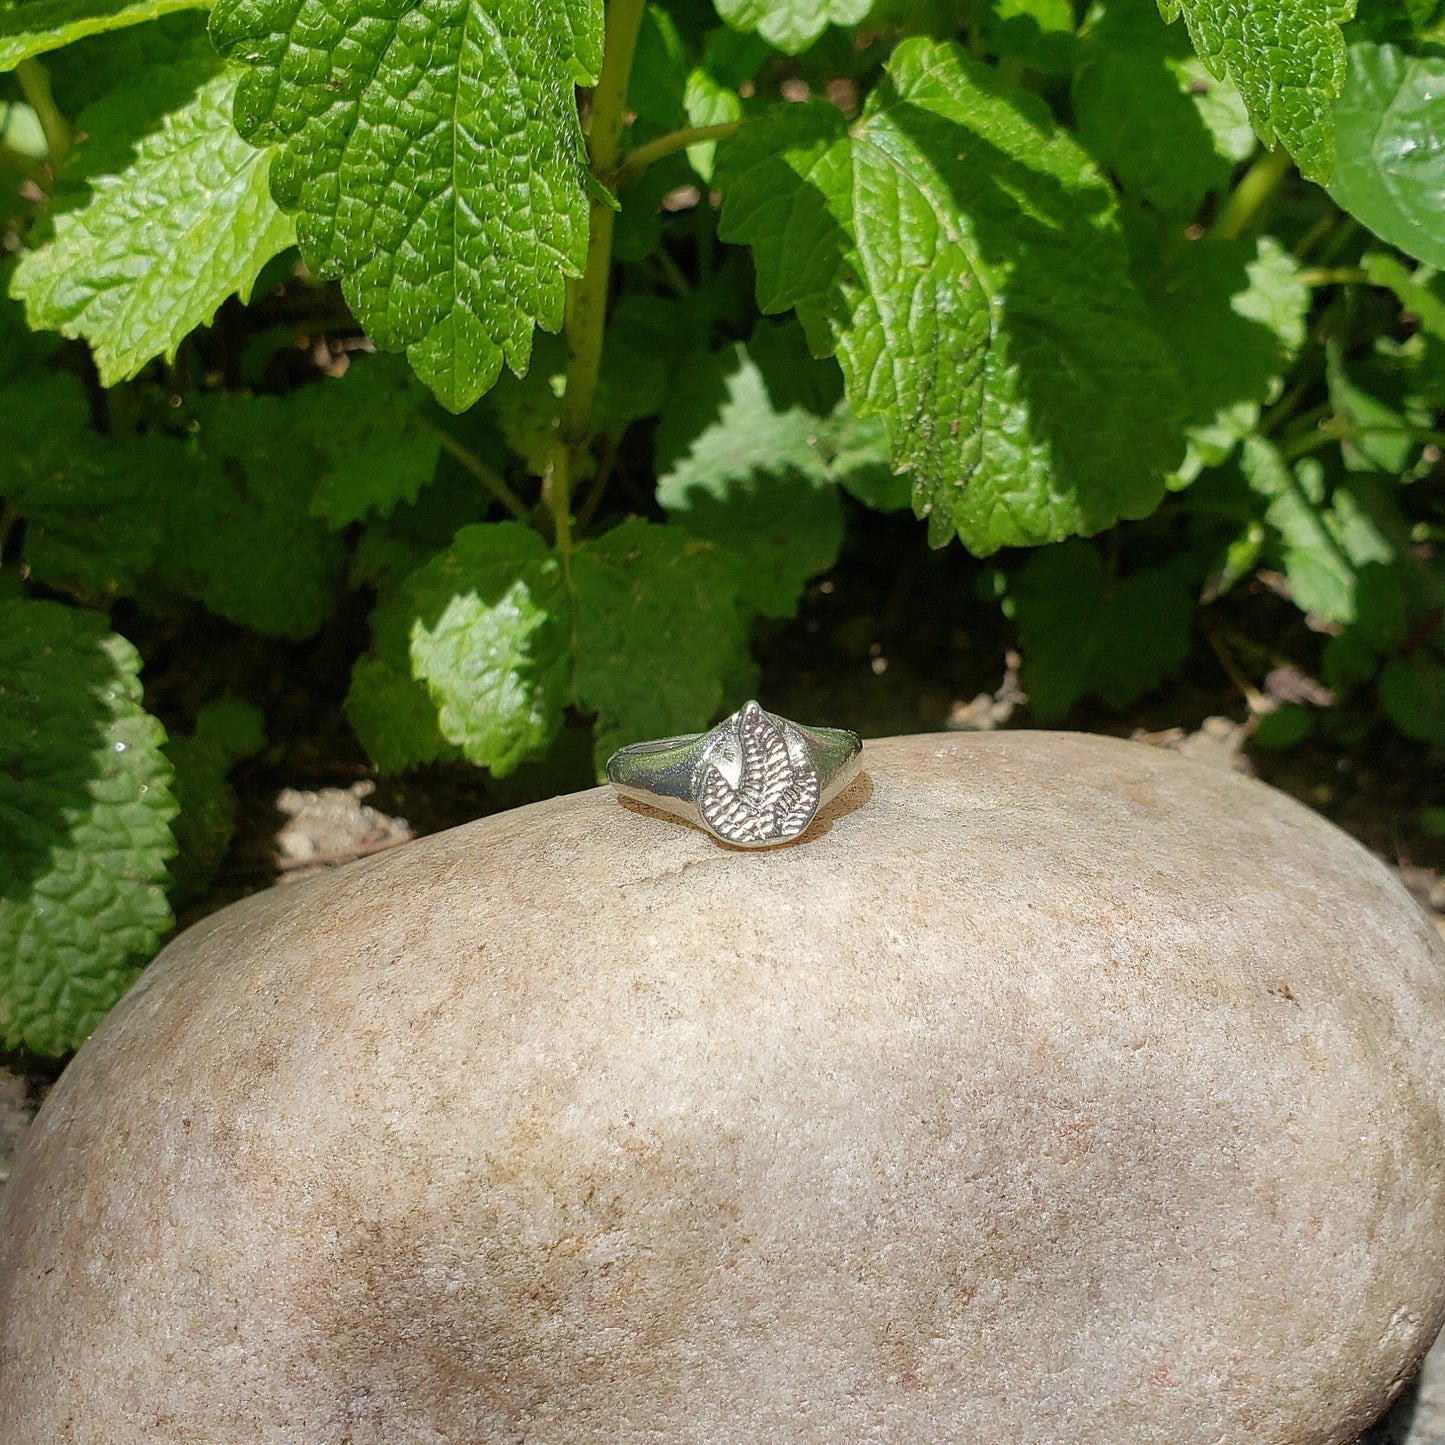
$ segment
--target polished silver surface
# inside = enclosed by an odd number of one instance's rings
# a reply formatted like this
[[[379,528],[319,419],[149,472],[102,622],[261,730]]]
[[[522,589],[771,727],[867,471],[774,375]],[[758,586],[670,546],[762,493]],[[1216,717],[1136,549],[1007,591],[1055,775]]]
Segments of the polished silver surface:
[[[759,848],[788,843],[803,835],[821,808],[843,791],[859,771],[862,743],[857,734],[846,730],[803,726],[765,711],[753,700],[711,731],[636,744],[618,750],[607,763],[608,779],[620,795],[687,819],[727,845],[743,848]]]

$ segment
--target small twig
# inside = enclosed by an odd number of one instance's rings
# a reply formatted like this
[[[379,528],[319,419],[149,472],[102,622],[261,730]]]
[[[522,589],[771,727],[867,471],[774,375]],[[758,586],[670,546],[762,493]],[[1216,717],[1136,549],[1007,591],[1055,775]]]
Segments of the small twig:
[[[1333,264],[1338,258],[1352,243],[1357,234],[1363,229],[1358,221],[1348,214],[1338,218],[1337,223],[1327,234],[1320,249],[1319,262],[1323,265]]]
[[[631,151],[615,172],[613,177],[616,187],[620,188],[632,180],[646,167],[694,144],[731,139],[740,128],[741,122],[729,122],[709,126],[681,128],[657,138]]]
[[[1280,425],[1295,415],[1295,409],[1314,383],[1315,378],[1307,375],[1299,380],[1285,392],[1283,396],[1260,417],[1257,428],[1262,435],[1271,436]],[[1327,412],[1331,409],[1327,403],[1323,410]],[[1305,416],[1313,416],[1312,412],[1305,412]]]
[[[474,476],[515,518],[524,522],[530,521],[531,512],[500,475],[443,429],[424,418],[418,418],[418,424],[437,439],[443,450]]]
[[[1298,280],[1308,287],[1314,288],[1332,285],[1355,284],[1370,284],[1370,279],[1367,273],[1358,267],[1313,267],[1301,270],[1298,274]]]
[[[1284,461],[1290,462],[1335,442],[1356,441],[1369,436],[1404,437],[1425,445],[1445,447],[1445,433],[1429,428],[1409,425],[1391,426],[1354,426],[1338,416],[1319,425],[1315,431],[1297,436],[1292,442],[1280,445],[1280,455]]]
[[[1292,249],[1296,260],[1303,261],[1338,222],[1338,213],[1328,212],[1319,218],[1304,234]]]
[[[1333,402],[1320,403],[1302,412],[1294,413],[1280,411],[1284,401],[1263,415],[1259,424],[1260,433],[1272,437],[1280,428],[1281,422],[1288,421],[1292,424],[1280,435],[1280,444],[1285,445],[1305,434],[1313,434],[1320,424],[1334,416]],[[1302,379],[1301,386],[1307,386],[1313,378]]]
[[[580,535],[585,533],[594,517],[617,462],[622,439],[620,434],[611,439],[598,467],[591,486],[575,519],[575,530]]]
[[[1251,713],[1257,716],[1273,711],[1270,701],[1258,691],[1238,667],[1219,636],[1212,631],[1206,631],[1207,640],[1224,670],[1246,701]]]

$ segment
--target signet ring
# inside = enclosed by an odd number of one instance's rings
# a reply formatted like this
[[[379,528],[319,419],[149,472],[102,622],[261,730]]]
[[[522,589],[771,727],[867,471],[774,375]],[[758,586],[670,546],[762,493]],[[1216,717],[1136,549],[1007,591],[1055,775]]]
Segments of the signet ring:
[[[739,848],[763,848],[788,843],[803,835],[823,807],[847,787],[861,767],[862,740],[856,733],[842,729],[802,726],[765,710],[751,700],[711,731],[633,744],[614,752],[607,765],[607,776],[618,795],[689,820],[722,843]]]

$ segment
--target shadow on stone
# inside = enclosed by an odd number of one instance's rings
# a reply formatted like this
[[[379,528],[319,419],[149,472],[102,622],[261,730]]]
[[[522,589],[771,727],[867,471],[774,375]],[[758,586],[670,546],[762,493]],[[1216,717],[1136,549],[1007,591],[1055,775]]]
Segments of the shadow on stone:
[[[1436,1445],[1440,1436],[1413,1436],[1411,1426],[1415,1419],[1420,1398],[1420,1380],[1418,1376],[1405,1390],[1386,1413],[1357,1440],[1356,1445]]]

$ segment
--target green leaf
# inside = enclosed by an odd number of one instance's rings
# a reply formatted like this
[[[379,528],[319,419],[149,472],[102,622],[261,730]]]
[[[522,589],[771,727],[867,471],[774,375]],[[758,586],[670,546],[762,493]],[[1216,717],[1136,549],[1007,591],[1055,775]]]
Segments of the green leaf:
[[[1360,630],[1347,627],[1329,639],[1321,655],[1320,674],[1323,681],[1338,693],[1345,693],[1374,678],[1379,669],[1380,659],[1375,649],[1370,646]]]
[[[1407,735],[1437,746],[1445,746],[1445,666],[1429,656],[1422,655],[1405,660],[1393,660],[1382,671],[1378,684],[1381,700],[1396,725]]]
[[[821,420],[799,407],[776,411],[759,369],[742,346],[694,358],[687,367],[688,385],[666,410],[658,431],[658,502],[691,534],[717,543],[737,558],[742,599],[768,617],[788,617],[794,613],[805,582],[833,565],[842,542],[842,516],[828,461],[820,449]]]
[[[1445,31],[1445,4],[1440,0],[1358,0],[1355,18],[1347,34],[1350,39],[1361,36],[1377,41],[1408,41],[1419,38],[1438,41],[1445,37],[1440,32]]]
[[[184,462],[178,447],[159,437],[146,437],[120,448],[94,432],[82,384],[72,374],[37,370],[0,392],[0,488],[10,505],[25,519],[24,561],[35,577],[51,586],[88,601],[108,602],[118,595],[131,595],[155,562],[164,531],[164,510],[156,495],[157,478],[169,475]]]
[[[1066,74],[1070,71],[1075,43],[1075,20],[1071,0],[983,0],[974,12],[983,42],[989,53],[1014,60],[1045,73]]]
[[[423,423],[422,410],[428,395],[412,371],[402,361],[380,354],[370,357],[354,357],[341,379],[325,378],[290,395],[286,402],[298,433],[305,436],[325,462],[309,511],[336,529],[371,515],[388,517],[397,505],[415,503],[422,487],[433,480],[440,452],[438,436]]]
[[[72,1050],[89,1034],[155,950],[172,921],[163,886],[173,845],[169,825],[175,811],[161,725],[142,708],[138,656],[131,644],[106,630],[103,617],[50,602],[14,601],[0,604],[0,1045],[54,1056]]]
[[[1184,380],[1191,452],[1183,472],[1190,481],[1202,466],[1218,464],[1257,423],[1262,406],[1277,400],[1288,368],[1304,343],[1311,292],[1300,278],[1298,262],[1271,237],[1230,241],[1208,238],[1181,246],[1161,246],[1151,251],[1140,279],[1156,320],[1173,353],[1176,368]]]
[[[873,0],[718,0],[717,9],[721,18],[737,31],[756,32],[784,53],[792,55],[807,49],[830,24],[848,26],[860,23],[872,8]]]
[[[1362,258],[1360,264],[1371,284],[1391,290],[1403,308],[1414,316],[1421,331],[1439,341],[1445,342],[1445,288],[1439,276],[1426,269],[1412,271],[1393,256],[1379,252],[1368,252]]]
[[[48,155],[49,148],[38,116],[32,107],[22,102],[10,101],[0,111],[0,146],[16,155],[35,162],[43,162]]]
[[[380,607],[372,616],[373,641],[371,653],[356,660],[344,708],[349,722],[379,772],[396,773],[461,755],[460,750],[443,738],[439,730],[436,709],[426,688],[412,678],[404,618],[385,618]]]
[[[1041,725],[1059,721],[1082,696],[1095,695],[1113,707],[1123,707],[1170,676],[1185,659],[1195,595],[1189,568],[1180,564],[1142,570],[1122,579],[1108,574],[1095,547],[1077,540],[1034,553],[1009,584],[1008,595],[1019,634],[1023,679],[1033,716]]]
[[[181,909],[205,896],[228,850],[235,828],[237,799],[227,779],[230,771],[239,761],[260,751],[265,745],[264,721],[259,709],[236,698],[222,698],[206,705],[198,715],[192,737],[172,737],[164,748],[174,770],[172,791],[180,811],[173,828],[177,849],[170,865],[172,906]]]
[[[721,84],[735,90],[756,77],[775,52],[765,39],[754,33],[741,33],[726,26],[717,26],[707,32],[703,45],[703,64],[708,73]]]
[[[721,84],[705,69],[695,68],[688,75],[684,92],[687,123],[695,128],[731,123],[741,119],[743,111],[741,98],[735,90]],[[687,148],[688,160],[703,182],[712,182],[717,146],[717,142],[704,142]]]
[[[563,708],[570,703],[598,715],[594,740],[599,764],[622,742],[697,729],[716,715],[728,681],[748,671],[745,620],[737,604],[736,562],[721,549],[674,527],[632,521],[581,545],[572,556],[570,592],[558,555],[528,529],[514,522],[464,527],[448,549],[411,575],[373,614],[373,648],[354,671],[347,713],[377,766],[392,772],[460,751],[501,776],[545,750],[560,729]]]
[[[843,377],[833,358],[813,358],[801,327],[793,316],[780,322],[759,319],[747,344],[748,355],[761,372],[774,410],[781,411],[800,406],[813,414],[809,445],[824,464],[828,478],[868,506],[883,512],[909,508],[913,489],[910,479],[893,471],[886,427],[878,415],[856,418],[843,397]]]
[[[155,355],[173,359],[180,343],[195,327],[209,324],[221,302],[234,292],[246,301],[264,264],[294,241],[294,225],[273,204],[266,185],[271,153],[253,149],[237,136],[230,122],[236,78],[197,48],[184,71],[185,102],[163,111],[154,104],[157,92],[174,88],[177,77],[152,69],[142,71],[133,84],[82,113],[78,129],[102,140],[77,144],[61,170],[51,211],[53,227],[46,242],[22,258],[13,278],[12,293],[25,302],[29,325],[91,342],[103,386],[133,377]]]
[[[1260,717],[1250,740],[1253,747],[1271,751],[1284,751],[1297,745],[1314,731],[1315,715],[1306,707],[1295,704],[1288,704]]]
[[[298,639],[312,635],[326,619],[334,603],[343,557],[342,543],[307,513],[317,474],[326,464],[297,425],[306,421],[281,397],[214,394],[197,400],[195,438],[183,456],[177,446],[178,476],[165,478],[166,525],[158,566],[166,582],[226,618],[269,635]]]
[[[438,733],[473,762],[504,776],[523,761],[543,751],[560,727],[568,689],[571,636],[568,601],[559,559],[533,530],[514,522],[463,527],[450,547],[409,577],[395,596],[382,604],[373,622],[385,658],[388,633],[406,638],[411,674],[430,691]],[[363,674],[369,686],[378,680],[374,674]]]
[[[1346,85],[1334,111],[1337,130],[1337,163],[1329,189],[1334,200],[1382,240],[1435,267],[1445,267],[1445,146],[1441,146],[1442,98],[1445,94],[1445,55],[1437,52],[1411,56],[1395,45],[1360,42],[1349,47]]]
[[[347,575],[347,585],[352,590],[369,588],[379,593],[395,591],[410,573],[416,570],[428,560],[435,550],[414,537],[402,534],[386,523],[377,523],[364,528],[356,541]]]
[[[1282,144],[1294,158],[1303,176],[1322,183],[1328,180],[1334,160],[1334,117],[1330,103],[1340,94],[1345,75],[1345,41],[1340,27],[1354,12],[1353,0],[1180,0],[1159,0],[1160,11],[1169,22],[1183,14],[1196,50],[1214,76],[1229,76],[1241,95],[1258,136],[1267,145]]]
[[[895,472],[890,463],[887,430],[877,416],[855,418],[843,401],[820,429],[820,448],[831,457],[831,471],[838,485],[866,506],[884,512],[904,510],[910,505],[912,488],[908,477]]]
[[[634,741],[698,730],[714,718],[725,696],[724,679],[747,668],[746,629],[737,605],[737,583],[731,562],[713,544],[690,536],[678,528],[633,520],[583,545],[573,557],[572,570],[577,607],[574,697],[581,709],[597,713],[595,744],[599,768],[615,748]]]
[[[592,407],[593,426],[602,434],[617,437],[633,422],[657,413],[665,403],[673,362],[689,348],[691,326],[681,334],[670,333],[665,319],[670,307],[653,296],[623,296],[613,310],[606,329],[599,377]],[[565,376],[558,378],[554,390],[559,397],[565,390]]]
[[[679,329],[674,305],[649,296],[623,296],[613,311],[607,325],[591,420],[597,433],[618,437],[632,422],[658,412],[667,393],[670,367],[688,348],[688,333],[697,323],[690,318]],[[486,403],[509,447],[524,463],[532,476],[544,475],[552,459],[566,382],[567,348],[562,339],[542,335],[534,347],[529,369],[521,378],[503,374]]]
[[[582,273],[587,239],[586,166],[573,84],[595,78],[601,57],[601,0],[562,0],[539,7],[521,0],[427,0],[378,12],[359,0],[221,0],[212,13],[211,34],[222,53],[251,67],[237,91],[236,124],[257,145],[280,144],[271,172],[272,191],[284,210],[294,211],[304,259],[318,275],[340,278],[346,298],[374,341],[385,349],[408,349],[413,365],[446,406],[460,412],[491,386],[504,362],[525,370],[535,322],[554,332],[562,324],[566,278]]]
[[[266,746],[267,738],[264,715],[254,704],[233,696],[225,696],[205,704],[197,715],[194,733],[195,739],[209,748],[229,768],[260,753]]]
[[[832,412],[844,394],[843,376],[836,360],[830,357],[816,358],[811,354],[806,337],[796,318],[790,315],[777,320],[764,317],[758,319],[747,342],[748,355],[761,372],[774,408],[779,411],[801,406],[820,418]],[[685,387],[689,384],[686,369],[679,369],[678,382]]]
[[[680,127],[688,121],[684,104],[684,91],[689,65],[686,46],[672,17],[657,4],[649,4],[645,9],[639,26],[628,87],[628,108],[640,120],[668,130]]]
[[[189,441],[158,432],[123,440],[104,437],[92,429],[83,389],[68,373],[39,372],[0,392],[0,457],[13,458],[3,481],[8,501],[26,518],[25,560],[40,580],[89,600],[143,594],[152,610],[163,611],[179,597],[194,598],[222,616],[271,635],[294,638],[311,636],[331,611],[341,570],[343,543],[306,514],[317,476],[327,473],[328,458],[308,429],[311,418],[289,398],[212,395],[198,398]]]
[[[0,6],[0,71],[10,71],[23,60],[66,46],[87,36],[142,23],[179,10],[205,6],[206,0],[100,0],[14,0]]]
[[[1256,144],[1243,104],[1231,82],[1210,77],[1182,32],[1160,26],[1155,0],[1104,0],[1092,10],[1082,61],[1074,76],[1072,95],[1080,140],[1099,163],[1117,175],[1124,189],[1149,201],[1155,208],[1174,215],[1193,215],[1207,194],[1227,186],[1233,166],[1250,155]]]
[[[167,112],[185,104],[196,88],[195,68],[202,57],[209,57],[212,74],[221,65],[207,37],[208,11],[192,9],[162,16],[153,22],[90,36],[49,55],[45,65],[58,106],[65,114],[78,117],[108,97],[130,91],[136,94],[140,123],[131,120],[112,146],[104,134],[86,134],[83,139],[93,154],[99,150],[114,158],[109,169],[119,169],[131,152],[135,135],[153,128]],[[136,112],[121,110],[123,118]]]
[[[1336,419],[1349,429],[1341,441],[1341,456],[1347,470],[1355,472],[1380,472],[1393,476],[1403,473],[1411,456],[1421,444],[1411,432],[1406,418],[1355,383],[1351,376],[1338,340],[1331,337],[1326,346],[1326,375],[1329,395]],[[1428,425],[1428,416],[1422,423]]]
[[[1145,516],[1156,506],[1181,450],[1174,371],[1130,277],[1112,192],[1076,144],[1029,94],[1006,89],[953,45],[911,39],[897,47],[860,120],[852,124],[825,102],[788,106],[748,125],[724,152],[723,238],[752,245],[763,311],[797,310],[815,354],[838,353],[855,413],[885,418],[897,467],[914,473],[914,503],[937,546],[955,533],[979,554],[1101,530],[1121,517]]]
[[[842,542],[843,524],[836,491],[829,483],[802,470],[775,463],[770,469],[730,474],[724,471],[709,475],[694,469],[685,484],[673,475],[659,484],[659,500],[671,518],[692,535],[715,542],[736,558],[740,599],[766,617],[785,618],[795,615],[805,582],[832,567]]]
[[[1341,484],[1328,496],[1322,468],[1310,457],[1291,467],[1273,444],[1254,434],[1246,439],[1240,460],[1251,487],[1268,502],[1264,518],[1279,536],[1281,563],[1294,601],[1301,610],[1335,626],[1354,623],[1362,618],[1362,598],[1368,596],[1381,615],[1370,619],[1377,631],[1397,631],[1404,600],[1387,598],[1396,553],[1352,489]]]
[[[525,464],[531,476],[544,476],[556,446],[557,428],[565,382],[567,351],[563,339],[543,335],[537,339],[526,372],[517,376],[502,375],[485,403],[508,446]]]
[[[22,308],[0,288],[0,388],[28,378],[43,362],[48,351],[54,350],[54,338],[37,336],[25,325]],[[5,411],[0,407],[0,426],[5,422]]]

